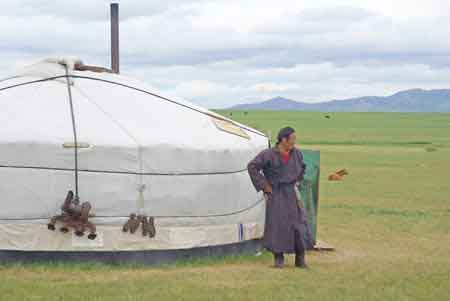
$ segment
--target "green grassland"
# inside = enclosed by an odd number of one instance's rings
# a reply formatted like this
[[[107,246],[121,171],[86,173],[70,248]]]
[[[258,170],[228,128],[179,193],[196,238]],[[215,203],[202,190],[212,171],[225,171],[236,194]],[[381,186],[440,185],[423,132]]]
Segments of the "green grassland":
[[[226,116],[275,136],[280,127],[290,125],[297,129],[300,147],[321,150],[321,173],[318,238],[337,247],[335,252],[308,252],[310,271],[292,268],[292,257],[288,261],[289,266],[283,270],[271,269],[272,259],[270,254],[240,256],[185,262],[156,267],[128,266],[112,266],[97,264],[62,264],[8,265],[0,266],[0,300],[450,300],[450,114],[382,113],[330,113],[327,119],[324,112],[241,112],[219,111]],[[339,168],[347,168],[350,174],[341,182],[328,182],[327,174]]]

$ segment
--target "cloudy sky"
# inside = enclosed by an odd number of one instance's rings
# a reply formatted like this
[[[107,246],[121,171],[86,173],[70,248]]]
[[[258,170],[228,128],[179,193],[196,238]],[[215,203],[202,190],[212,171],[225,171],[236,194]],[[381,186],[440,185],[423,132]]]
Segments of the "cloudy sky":
[[[149,83],[163,93],[174,94],[210,108],[226,107],[239,103],[255,102],[279,95],[301,101],[312,102],[369,95],[387,95],[403,89],[418,88],[450,88],[450,0],[333,0],[202,0],[122,0],[120,6],[121,72]],[[85,63],[109,66],[109,0],[15,0],[1,1],[0,18],[0,73],[52,56],[73,55],[80,57]]]

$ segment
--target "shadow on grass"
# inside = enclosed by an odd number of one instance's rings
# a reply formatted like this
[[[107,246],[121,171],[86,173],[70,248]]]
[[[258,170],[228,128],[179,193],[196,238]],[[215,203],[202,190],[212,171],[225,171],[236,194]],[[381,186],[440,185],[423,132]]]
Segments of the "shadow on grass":
[[[169,263],[165,263],[148,265],[136,263],[102,263],[93,261],[75,262],[51,261],[42,261],[30,263],[26,262],[0,263],[0,274],[3,269],[22,269],[47,270],[47,269],[58,270],[87,271],[99,271],[122,270],[126,270],[133,269],[138,270],[159,269],[164,268],[164,269],[187,268],[225,265],[254,262],[262,262],[271,256],[268,252],[264,251],[258,254],[227,255],[225,256],[217,256],[198,258],[193,258],[180,260]]]

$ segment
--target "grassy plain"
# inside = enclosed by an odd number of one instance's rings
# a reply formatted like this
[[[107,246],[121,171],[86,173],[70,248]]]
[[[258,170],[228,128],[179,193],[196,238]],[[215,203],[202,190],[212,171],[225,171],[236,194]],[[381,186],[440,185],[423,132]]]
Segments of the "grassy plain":
[[[272,259],[271,255],[231,257],[185,262],[160,267],[114,266],[95,264],[64,264],[6,265],[0,266],[0,300],[397,300],[450,300],[450,114],[382,113],[330,113],[327,119],[324,112],[241,112],[219,111],[228,117],[274,135],[281,126],[290,125],[297,129],[300,146],[321,151],[321,175],[318,238],[336,246],[336,251],[323,253],[309,252],[308,259],[311,269],[306,271],[288,267],[282,271],[271,268]],[[326,178],[329,172],[346,167],[350,173],[343,182],[329,182]]]

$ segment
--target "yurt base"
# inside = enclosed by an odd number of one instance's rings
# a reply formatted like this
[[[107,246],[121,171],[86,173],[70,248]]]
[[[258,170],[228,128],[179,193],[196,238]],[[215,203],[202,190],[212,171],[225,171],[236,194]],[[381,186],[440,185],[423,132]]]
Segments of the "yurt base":
[[[7,250],[0,250],[0,263],[12,263],[16,262],[23,263],[48,262],[97,262],[111,264],[137,264],[154,265],[171,263],[188,260],[203,258],[245,254],[254,254],[258,252],[262,249],[260,239],[255,239],[242,242],[223,245],[210,246],[187,249],[159,250],[127,251],[29,251]]]

